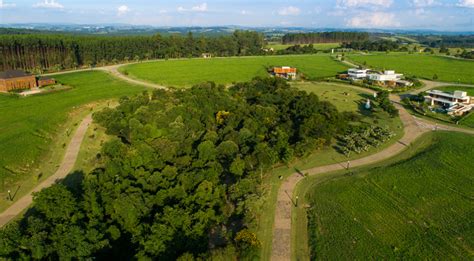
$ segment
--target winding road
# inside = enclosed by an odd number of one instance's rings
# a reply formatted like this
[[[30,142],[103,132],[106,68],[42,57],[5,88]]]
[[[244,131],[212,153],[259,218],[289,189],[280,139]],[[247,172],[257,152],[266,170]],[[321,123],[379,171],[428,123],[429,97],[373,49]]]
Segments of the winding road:
[[[33,201],[33,193],[38,192],[54,184],[59,180],[63,179],[72,171],[78,156],[80,149],[82,143],[87,130],[89,126],[92,122],[92,115],[89,115],[85,118],[84,118],[78,127],[67,148],[63,159],[58,170],[51,176],[37,186],[31,191],[26,195],[22,197],[17,201],[10,206],[10,207],[0,214],[0,227],[2,227],[9,222],[19,215],[26,209],[30,206]]]

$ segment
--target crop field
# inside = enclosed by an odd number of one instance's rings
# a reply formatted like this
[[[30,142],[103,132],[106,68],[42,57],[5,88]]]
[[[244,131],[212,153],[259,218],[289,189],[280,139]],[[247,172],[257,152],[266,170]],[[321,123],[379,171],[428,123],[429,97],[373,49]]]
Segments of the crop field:
[[[474,140],[471,136],[465,134],[438,132],[425,135],[417,144],[422,144],[406,158],[401,159],[375,167],[357,170],[349,175],[340,175],[335,178],[313,183],[306,198],[311,207],[308,211],[310,248],[313,259],[330,260],[413,259],[472,260],[474,251],[474,207],[473,203],[474,193],[472,189],[474,180],[473,170]]]
[[[268,75],[267,68],[273,66],[291,66],[295,67],[308,78],[328,77],[333,76],[347,68],[343,65],[335,61],[328,55],[301,55],[299,56],[272,56],[229,58],[199,59],[175,60],[162,61],[129,65],[130,66],[120,67],[120,71],[132,77],[167,86],[182,87],[189,87],[196,84],[208,81],[213,81],[219,84],[230,84],[236,82],[241,82],[248,81],[255,77],[259,76],[264,77]]]
[[[79,123],[83,116],[75,114],[81,106],[102,100],[106,100],[126,95],[131,95],[144,91],[143,87],[136,86],[117,80],[105,73],[99,72],[81,72],[54,76],[60,83],[74,87],[70,90],[23,98],[19,98],[15,96],[0,95],[0,146],[1,155],[0,160],[0,177],[2,181],[0,189],[0,195],[3,196],[7,189],[16,190],[16,184],[21,185],[20,192],[27,189],[29,185],[24,185],[24,180],[40,174],[39,166],[48,163],[57,164],[57,162],[51,162],[52,145],[60,142],[59,148],[64,149],[62,144],[68,141],[61,134],[71,135],[75,126],[71,122]],[[43,177],[53,173],[41,173]],[[49,171],[55,171],[54,164]],[[1,206],[5,203],[2,197]],[[70,127],[64,123],[70,122]],[[59,155],[59,159],[63,156]]]
[[[382,54],[365,55],[350,55],[349,58],[354,61],[361,64],[367,63],[367,65],[380,70],[387,69],[387,70],[392,69],[410,76],[412,75],[431,80],[437,74],[437,80],[440,81],[460,83],[467,83],[474,84],[474,61],[465,60],[446,57],[436,56],[421,54]]]
[[[329,50],[333,48],[337,48],[341,46],[340,45],[339,43],[316,43],[318,44],[313,44],[314,48],[318,50]],[[272,48],[276,51],[281,50],[283,50],[291,46],[295,46],[292,44],[270,44],[265,47],[267,48]],[[304,46],[305,46],[305,44],[301,45]]]

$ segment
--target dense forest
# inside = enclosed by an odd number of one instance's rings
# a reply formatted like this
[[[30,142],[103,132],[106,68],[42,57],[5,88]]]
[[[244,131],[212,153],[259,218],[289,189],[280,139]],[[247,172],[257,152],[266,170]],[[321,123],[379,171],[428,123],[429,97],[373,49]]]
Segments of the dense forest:
[[[345,43],[341,44],[342,48],[348,48],[356,50],[373,51],[394,51],[399,49],[400,48],[400,44],[394,41],[386,40],[379,40],[377,41],[356,41],[348,43]]]
[[[369,38],[369,33],[361,32],[322,32],[318,33],[307,33],[287,34],[283,36],[282,41],[283,44],[303,44],[326,43],[339,43],[357,41],[367,41]]]
[[[474,35],[459,35],[457,36],[418,36],[414,37],[422,44],[434,48],[448,47],[453,48],[474,48]]]
[[[332,104],[319,100],[317,96],[296,89],[279,79],[268,78],[237,84],[229,89],[209,82],[186,90],[145,92],[139,96],[120,99],[120,106],[94,114],[94,119],[106,128],[106,132],[114,138],[105,144],[97,157],[101,167],[75,181],[75,186],[53,185],[34,196],[34,206],[23,219],[10,224],[0,232],[0,256],[10,259],[27,259],[64,260],[90,258],[112,260],[152,260],[190,260],[194,257],[209,259],[219,257],[223,260],[234,258],[250,259],[258,257],[259,240],[250,227],[255,227],[256,218],[261,212],[262,174],[276,163],[284,163],[331,143],[337,135],[344,133],[349,127],[348,121],[353,115],[339,113]]]
[[[69,69],[84,66],[94,66],[133,60],[193,57],[198,57],[205,53],[211,53],[217,56],[237,56],[261,54],[264,43],[263,35],[255,32],[247,31],[236,31],[230,35],[214,37],[207,37],[203,36],[195,37],[190,32],[187,36],[173,35],[165,37],[160,35],[150,36],[122,36],[118,37],[104,36],[52,35],[51,34],[7,35],[0,35],[0,70],[15,69],[21,69],[38,72],[45,70],[54,70]]]

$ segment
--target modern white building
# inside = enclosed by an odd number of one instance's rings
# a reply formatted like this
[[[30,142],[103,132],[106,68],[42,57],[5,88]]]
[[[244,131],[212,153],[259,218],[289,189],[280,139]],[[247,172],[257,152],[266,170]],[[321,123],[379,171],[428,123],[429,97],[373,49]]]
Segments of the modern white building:
[[[462,115],[472,110],[474,100],[472,100],[470,96],[468,96],[466,92],[460,91],[456,91],[452,93],[450,92],[445,92],[437,90],[431,90],[427,91],[427,95],[424,100],[432,106],[437,105],[441,106],[447,109],[448,114],[453,115]]]
[[[385,71],[382,73],[372,73],[368,74],[368,78],[373,81],[383,82],[394,81],[394,82],[398,81],[402,79],[403,74],[396,74],[395,71],[391,70],[387,70],[389,71]]]
[[[367,72],[370,70],[366,69],[362,69],[352,68],[353,69],[349,69],[348,72],[349,78],[356,79],[362,79],[367,78]]]

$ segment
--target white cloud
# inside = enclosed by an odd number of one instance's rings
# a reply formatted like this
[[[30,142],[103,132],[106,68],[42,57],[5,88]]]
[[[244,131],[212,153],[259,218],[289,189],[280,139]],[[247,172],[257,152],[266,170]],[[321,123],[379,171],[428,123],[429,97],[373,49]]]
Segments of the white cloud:
[[[0,0],[0,9],[5,8],[14,7],[17,5],[13,3],[4,3],[4,1],[2,0]]]
[[[365,7],[372,8],[377,7],[388,8],[393,4],[393,0],[337,0],[337,7],[342,8],[346,8]]]
[[[192,11],[201,12],[206,12],[208,9],[207,3],[202,3],[202,4],[195,6],[194,5],[191,9]]]
[[[117,15],[120,16],[124,15],[131,11],[129,7],[125,5],[122,5],[118,7],[117,10]]]
[[[281,8],[278,12],[279,15],[284,16],[296,16],[300,14],[301,12],[301,10],[297,7],[292,6],[288,6],[288,7]]]
[[[458,4],[457,5],[461,7],[474,8],[474,0],[460,0]]]
[[[34,5],[33,6],[33,7],[37,8],[41,8],[58,9],[63,9],[64,7],[64,6],[55,0],[43,0],[43,1],[38,3]]]
[[[425,7],[432,6],[437,4],[435,0],[412,0],[412,5],[416,7]]]
[[[184,6],[179,6],[177,9],[178,12],[206,12],[208,11],[208,7],[207,3],[203,3],[192,7],[189,9],[182,7]]]
[[[396,16],[392,13],[378,12],[372,13],[367,13],[356,16],[352,18],[347,22],[347,26],[363,28],[378,28],[397,27],[401,24],[396,20]]]

